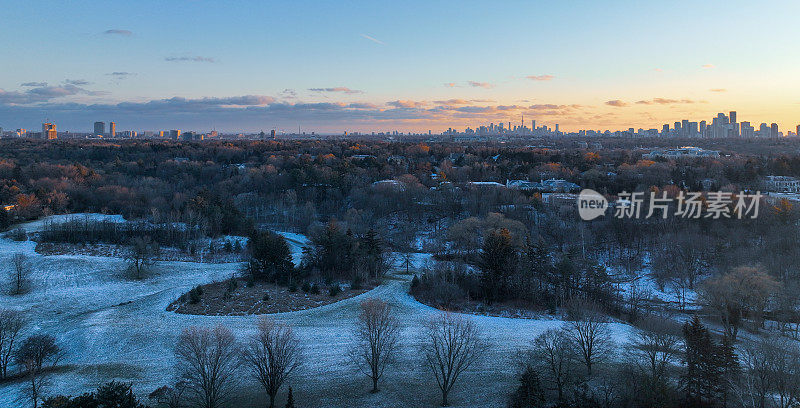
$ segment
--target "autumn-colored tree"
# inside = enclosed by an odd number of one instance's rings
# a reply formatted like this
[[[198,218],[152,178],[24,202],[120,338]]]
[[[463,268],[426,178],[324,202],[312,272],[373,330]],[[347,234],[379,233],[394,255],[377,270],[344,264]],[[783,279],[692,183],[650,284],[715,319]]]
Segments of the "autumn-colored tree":
[[[753,320],[755,330],[763,324],[763,315],[768,301],[778,287],[777,282],[770,276],[762,271],[760,267],[740,266],[723,275],[708,279],[703,284],[700,293],[705,304],[717,317],[725,329],[725,333],[732,341],[736,340],[738,330],[746,319]]]

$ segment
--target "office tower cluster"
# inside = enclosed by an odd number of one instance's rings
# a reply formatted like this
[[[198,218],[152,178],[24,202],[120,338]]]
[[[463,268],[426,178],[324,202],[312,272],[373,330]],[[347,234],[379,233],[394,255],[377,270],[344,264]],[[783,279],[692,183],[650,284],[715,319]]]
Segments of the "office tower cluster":
[[[712,119],[710,125],[707,121],[693,122],[684,120],[674,123],[671,129],[669,124],[663,124],[660,135],[664,137],[695,138],[707,138],[711,139],[732,138],[777,138],[787,136],[796,136],[797,134],[790,131],[785,135],[779,131],[779,126],[775,123],[769,124],[761,123],[757,130],[749,121],[738,122],[736,111],[731,111],[727,116],[723,113],[719,113]],[[800,125],[797,130],[800,131]]]

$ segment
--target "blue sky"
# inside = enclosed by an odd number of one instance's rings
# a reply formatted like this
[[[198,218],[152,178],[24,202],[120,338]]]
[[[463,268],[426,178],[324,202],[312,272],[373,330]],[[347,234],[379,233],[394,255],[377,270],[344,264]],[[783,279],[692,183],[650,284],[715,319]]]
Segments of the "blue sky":
[[[36,1],[32,2],[3,2],[0,31],[0,126],[36,128],[45,116],[56,121],[62,130],[89,131],[92,120],[116,120],[120,129],[211,128],[232,131],[302,128],[322,132],[349,130],[435,130],[517,119],[521,115],[549,124],[561,123],[562,129],[652,127],[684,118],[701,121],[718,111],[738,110],[741,120],[777,122],[784,128],[800,123],[800,83],[795,74],[800,62],[795,40],[800,37],[800,2],[792,1],[646,1],[515,1],[497,2],[459,1],[349,2],[345,1],[129,2],[115,1],[93,2]]]

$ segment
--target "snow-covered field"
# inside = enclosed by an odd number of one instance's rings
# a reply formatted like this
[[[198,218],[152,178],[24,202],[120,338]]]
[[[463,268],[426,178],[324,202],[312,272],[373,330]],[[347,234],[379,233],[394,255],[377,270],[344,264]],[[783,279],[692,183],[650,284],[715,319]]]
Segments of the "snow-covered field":
[[[133,383],[135,392],[145,395],[158,387],[175,381],[173,347],[181,330],[187,327],[222,324],[235,332],[239,339],[246,339],[254,330],[258,316],[221,317],[182,315],[164,311],[170,302],[196,285],[226,278],[237,270],[239,264],[208,264],[177,262],[159,262],[152,277],[143,281],[129,281],[122,278],[123,261],[113,258],[81,256],[41,256],[35,253],[33,242],[16,242],[0,237],[0,271],[4,280],[11,256],[18,252],[26,254],[35,266],[32,292],[16,298],[0,293],[0,307],[26,310],[31,323],[28,333],[38,332],[55,335],[68,353],[63,362],[72,368],[55,376],[46,394],[76,394],[90,391],[103,382],[115,379]],[[423,366],[418,351],[422,323],[437,311],[416,301],[407,294],[409,276],[398,275],[368,293],[333,304],[309,310],[272,315],[276,319],[292,324],[305,345],[305,363],[289,382],[299,406],[312,407],[366,406],[375,407],[429,407],[438,405],[440,396],[432,377]],[[484,358],[465,375],[451,395],[453,406],[474,407],[504,406],[506,395],[515,385],[516,366],[513,362],[516,352],[545,330],[564,324],[556,320],[535,320],[466,315],[477,323],[491,346]],[[359,302],[368,297],[379,297],[393,304],[403,325],[403,355],[394,369],[387,373],[380,393],[371,394],[369,381],[350,366],[346,355]],[[243,376],[237,407],[263,406],[265,396],[253,381]],[[22,383],[0,384],[0,407],[17,407]],[[283,234],[288,240],[297,260],[306,238],[296,234]],[[615,340],[625,341],[631,328],[621,324],[612,324]],[[29,232],[41,225],[41,221],[24,226]],[[418,266],[428,257],[417,254],[414,264]],[[278,402],[282,407],[285,388]]]

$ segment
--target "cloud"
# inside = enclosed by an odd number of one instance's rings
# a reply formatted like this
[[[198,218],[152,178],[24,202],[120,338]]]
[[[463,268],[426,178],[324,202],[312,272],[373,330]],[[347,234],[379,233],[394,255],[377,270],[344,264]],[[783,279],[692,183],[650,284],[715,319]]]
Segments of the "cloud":
[[[494,85],[490,83],[484,82],[468,81],[468,85],[472,87],[478,87],[488,89],[490,89],[494,87]]]
[[[277,100],[274,97],[262,95],[243,95],[245,96],[223,97],[207,97],[195,99],[190,99],[179,97],[174,97],[169,99],[163,100],[164,102],[177,105],[193,105],[216,106],[262,106],[272,104]]]
[[[361,37],[368,40],[380,45],[386,45],[384,42],[377,39],[368,35],[364,34],[360,34]]]
[[[663,72],[663,69],[659,68],[654,68],[653,70],[656,72]]]
[[[104,31],[103,34],[108,35],[110,35],[131,36],[133,34],[132,31],[123,29],[111,29]]]
[[[80,94],[95,94],[92,92],[71,84],[66,84],[61,86],[39,86],[28,89],[24,91],[7,91],[0,89],[0,105],[4,104],[15,105],[23,105],[40,103],[49,101],[53,99]]]
[[[714,88],[710,89],[711,92],[715,92],[720,93],[727,92],[727,89],[721,88]]]
[[[449,83],[445,83],[444,86],[447,87],[454,88],[452,87],[457,87],[457,84],[455,82],[451,82]]]
[[[339,92],[347,94],[363,94],[364,92],[360,90],[355,90],[345,87],[332,87],[330,88],[310,88],[307,90],[314,92]]]
[[[620,100],[610,100],[606,102],[605,101],[605,105],[616,107],[625,107],[629,104]]]
[[[27,87],[46,87],[48,83],[44,82],[26,82],[21,84],[20,85],[20,86]]]
[[[526,77],[527,79],[535,81],[550,81],[556,78],[552,75],[532,75]]]
[[[702,68],[707,69],[711,69],[716,68],[715,65],[711,64],[706,64],[702,65]]]
[[[165,61],[172,62],[201,62],[214,63],[218,61],[212,57],[196,56],[180,56],[182,57],[174,56],[169,57],[165,57]]]
[[[432,101],[436,104],[443,105],[465,105],[470,104],[474,101],[471,100],[457,99],[450,99],[446,100],[440,100]]]
[[[79,86],[85,86],[91,84],[88,81],[80,79],[76,80],[67,79],[63,82],[70,85]]]
[[[282,97],[292,99],[297,97],[297,94],[295,90],[287,88],[280,92],[280,94]]]
[[[387,102],[387,105],[392,106],[398,108],[420,108],[426,104],[423,102],[407,100],[397,100],[395,101]]]
[[[641,100],[636,102],[636,104],[645,105],[652,105],[656,104],[660,105],[679,104],[691,104],[696,103],[696,101],[687,99],[681,99],[679,100],[675,99],[659,98],[655,98],[651,100]]]
[[[107,73],[106,75],[115,77],[119,79],[121,79],[136,75],[136,73],[127,72],[115,71],[116,72]]]
[[[521,113],[563,124],[580,124],[590,120],[591,111],[582,111],[581,105],[568,105],[544,104],[527,106],[513,105],[483,106],[456,105],[440,106],[418,101],[393,101],[379,105],[358,102],[292,103],[261,95],[224,97],[186,98],[179,97],[139,102],[103,103],[87,103],[54,101],[31,105],[12,105],[0,103],[0,121],[33,122],[40,120],[44,112],[63,129],[83,129],[98,117],[111,117],[133,129],[209,129],[214,125],[218,129],[237,132],[259,130],[267,123],[290,130],[302,122],[304,128],[337,133],[343,129],[375,129],[387,126],[421,128],[473,121],[477,124],[500,120],[518,121]]]

